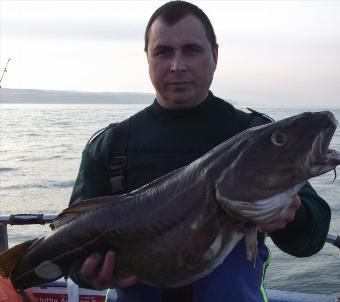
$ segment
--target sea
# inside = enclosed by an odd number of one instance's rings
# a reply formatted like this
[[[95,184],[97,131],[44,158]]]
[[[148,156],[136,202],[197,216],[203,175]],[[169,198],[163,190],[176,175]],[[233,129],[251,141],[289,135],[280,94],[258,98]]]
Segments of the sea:
[[[0,104],[0,215],[5,215],[23,213],[57,213],[67,207],[72,189],[78,170],[82,151],[86,143],[93,133],[113,122],[120,121],[148,105],[146,104]],[[314,256],[303,258],[296,258],[281,251],[268,239],[267,243],[272,253],[272,261],[266,273],[265,282],[266,288],[303,292],[325,294],[332,294],[340,291],[340,250],[327,242],[323,249]],[[340,182],[333,171],[311,180],[312,184],[317,191],[329,204],[332,210],[330,233],[335,234],[340,234]],[[9,246],[40,236],[48,235],[51,231],[48,226],[34,225],[36,226],[8,226]],[[253,109],[263,112],[276,120],[306,111],[311,111],[311,108],[274,108],[253,106]],[[340,131],[338,128],[331,143],[332,148],[340,150]],[[340,108],[313,108],[312,111],[331,110],[335,115],[340,122]]]

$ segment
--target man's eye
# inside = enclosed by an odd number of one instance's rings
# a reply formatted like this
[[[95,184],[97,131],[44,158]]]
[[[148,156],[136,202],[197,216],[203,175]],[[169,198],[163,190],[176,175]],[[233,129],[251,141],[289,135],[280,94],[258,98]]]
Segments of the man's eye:
[[[155,56],[159,56],[162,57],[167,56],[171,54],[171,51],[168,49],[160,49],[162,50],[158,50],[155,52]]]
[[[189,55],[194,55],[199,53],[202,51],[198,48],[193,47],[189,47],[185,49],[185,53]]]

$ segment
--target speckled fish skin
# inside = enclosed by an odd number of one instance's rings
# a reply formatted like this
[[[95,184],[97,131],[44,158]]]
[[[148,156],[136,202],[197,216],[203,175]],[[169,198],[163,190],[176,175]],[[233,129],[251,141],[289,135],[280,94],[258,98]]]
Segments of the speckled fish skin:
[[[23,289],[52,281],[78,270],[86,257],[93,253],[104,253],[109,250],[116,250],[117,258],[115,272],[117,276],[136,275],[142,282],[163,287],[175,287],[185,285],[205,276],[220,264],[244,235],[236,230],[235,226],[241,223],[259,224],[273,221],[290,205],[296,193],[306,180],[334,169],[340,162],[339,152],[327,149],[336,128],[336,121],[330,111],[317,113],[305,113],[266,125],[249,129],[224,142],[191,164],[168,174],[139,189],[125,195],[104,197],[88,200],[65,210],[54,223],[56,229],[48,236],[21,245],[27,248],[19,261],[11,268],[4,264],[9,258],[11,252],[0,255],[0,273],[10,277],[16,289]]]

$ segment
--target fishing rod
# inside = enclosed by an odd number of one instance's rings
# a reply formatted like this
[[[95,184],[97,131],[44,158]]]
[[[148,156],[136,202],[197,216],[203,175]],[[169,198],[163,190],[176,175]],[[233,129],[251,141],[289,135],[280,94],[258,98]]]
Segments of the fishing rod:
[[[20,225],[39,224],[43,225],[51,222],[59,215],[55,214],[13,214],[11,215],[0,215],[0,224],[7,225]],[[338,235],[329,233],[327,236],[326,242],[331,244],[339,248],[340,250],[340,236]]]
[[[7,61],[7,62],[1,76],[0,81],[0,89],[1,87],[1,83],[3,79],[4,75],[7,71],[7,67],[9,62],[10,62],[11,58],[10,57]]]

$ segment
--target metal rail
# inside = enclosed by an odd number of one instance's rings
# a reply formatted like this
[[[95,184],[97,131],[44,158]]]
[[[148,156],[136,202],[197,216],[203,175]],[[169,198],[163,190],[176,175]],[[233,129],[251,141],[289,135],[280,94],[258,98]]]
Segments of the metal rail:
[[[40,224],[44,225],[44,224],[52,222],[58,215],[56,214],[14,214],[10,215],[0,215],[0,223],[14,225],[21,225],[36,224]]]
[[[8,238],[7,225],[24,225],[39,224],[44,225],[44,224],[52,222],[57,216],[56,214],[13,214],[11,215],[0,215],[0,251],[4,251],[4,250],[8,249]]]
[[[338,235],[332,234],[328,234],[327,237],[326,242],[330,243],[339,248],[340,250],[340,236]]]

